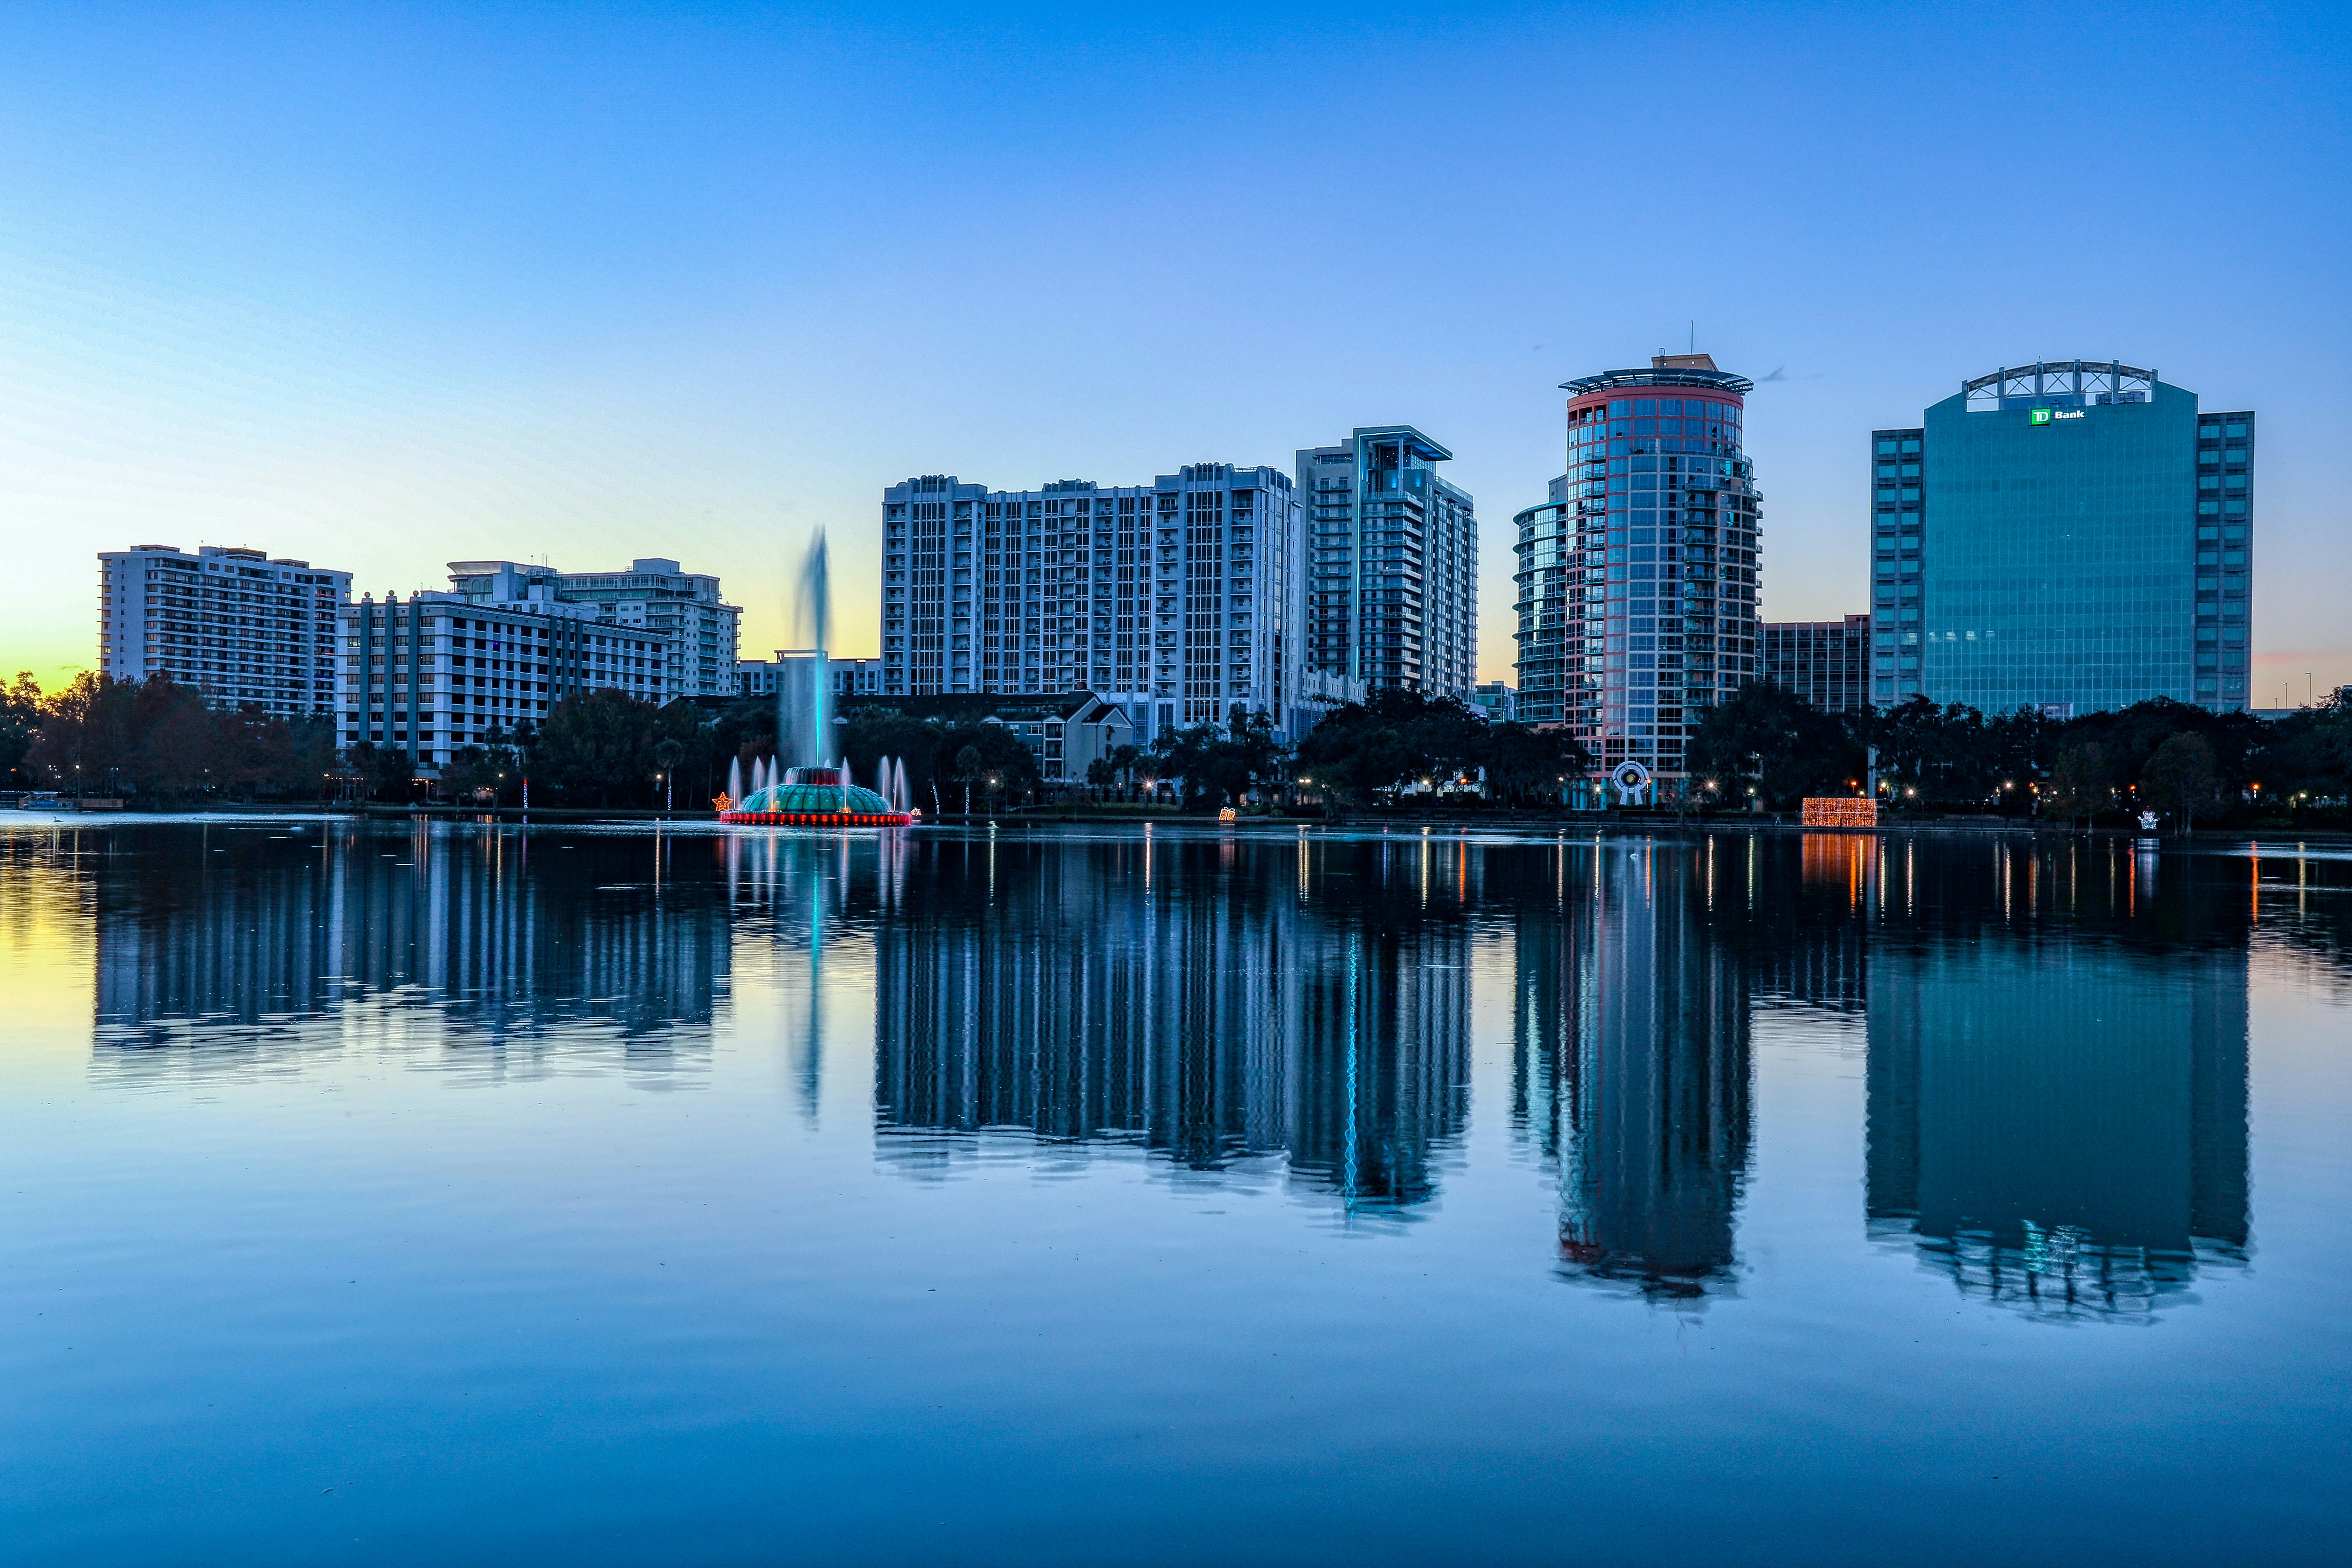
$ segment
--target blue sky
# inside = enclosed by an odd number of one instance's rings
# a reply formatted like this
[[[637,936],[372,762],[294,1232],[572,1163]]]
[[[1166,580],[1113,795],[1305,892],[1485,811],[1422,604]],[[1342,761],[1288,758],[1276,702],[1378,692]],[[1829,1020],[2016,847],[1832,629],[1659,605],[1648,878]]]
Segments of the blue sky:
[[[353,570],[370,592],[442,585],[446,560],[505,554],[592,569],[659,553],[723,574],[756,653],[785,638],[787,564],[820,523],[835,542],[842,652],[873,651],[877,489],[915,472],[1021,488],[1067,476],[1129,484],[1197,458],[1276,463],[1358,425],[1409,421],[1449,445],[1484,516],[1483,670],[1509,677],[1509,518],[1561,469],[1560,381],[1687,342],[1760,381],[1748,427],[1766,506],[1765,613],[1790,619],[1863,608],[1864,439],[2001,363],[2082,354],[2153,366],[2212,405],[2259,409],[2256,688],[2352,681],[2352,538],[2337,469],[2347,430],[2347,16],[2343,7],[1678,6],[789,8],[632,6],[134,7],[14,6],[0,65],[0,516],[14,568],[0,583],[0,663],[55,679],[93,658],[95,550],[146,542],[249,543]]]

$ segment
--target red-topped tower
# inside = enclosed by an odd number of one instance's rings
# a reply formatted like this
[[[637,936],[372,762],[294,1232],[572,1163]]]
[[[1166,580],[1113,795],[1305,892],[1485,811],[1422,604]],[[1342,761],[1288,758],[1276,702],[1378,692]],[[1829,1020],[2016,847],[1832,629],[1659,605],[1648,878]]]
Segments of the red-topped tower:
[[[1650,367],[1608,372],[1567,382],[1568,495],[1575,531],[1560,539],[1573,585],[1567,607],[1565,723],[1595,757],[1595,784],[1636,762],[1657,782],[1648,799],[1674,799],[1688,786],[1685,748],[1704,708],[1721,700],[1759,668],[1758,564],[1761,505],[1740,441],[1748,379],[1719,371],[1706,353],[1655,356]]]

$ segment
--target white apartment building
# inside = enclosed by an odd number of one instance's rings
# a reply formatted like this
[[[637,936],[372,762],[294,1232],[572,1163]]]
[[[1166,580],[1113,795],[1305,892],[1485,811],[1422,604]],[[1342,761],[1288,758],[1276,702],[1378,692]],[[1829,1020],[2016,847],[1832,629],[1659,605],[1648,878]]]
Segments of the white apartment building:
[[[1409,426],[1357,427],[1346,444],[1299,450],[1296,455],[1297,496],[1307,510],[1303,661],[1308,668],[1361,680],[1372,689],[1400,689],[1467,702],[1476,678],[1477,527],[1471,496],[1437,475],[1436,464],[1451,459],[1451,452]]]
[[[1062,480],[1028,492],[994,491],[941,474],[911,479],[884,490],[882,695],[1096,693],[1128,711],[1143,743],[1168,728],[1225,721],[1234,707],[1264,711],[1287,734],[1297,685],[1300,512],[1289,476],[1271,468],[1200,462],[1143,486],[1105,488],[1086,480]]]
[[[681,572],[679,562],[664,558],[638,558],[624,573],[565,573],[549,565],[495,561],[449,562],[452,588],[464,596],[495,602],[509,599],[513,584],[551,588],[557,601],[594,606],[599,619],[613,627],[649,635],[664,640],[671,662],[665,673],[669,695],[728,698],[737,695],[740,608],[724,601],[718,576]]]
[[[828,658],[828,677],[835,697],[881,696],[884,668],[880,658]],[[740,697],[773,697],[781,690],[781,672],[791,658],[810,657],[796,650],[779,649],[772,659],[740,659],[737,664],[737,692]]]
[[[370,596],[341,610],[335,692],[340,745],[349,747],[362,742],[407,752],[420,770],[436,769],[460,747],[482,743],[543,722],[556,701],[574,692],[614,689],[656,705],[669,700],[674,652],[667,639],[643,629],[606,622],[594,605],[566,603],[542,584],[534,591],[499,601],[445,592],[418,593],[404,603],[389,594],[380,605]]]
[[[157,674],[199,690],[210,706],[234,710],[251,705],[267,713],[289,718],[330,710],[333,700],[336,617],[349,597],[350,573],[314,568],[302,560],[268,557],[257,549],[204,546],[192,555],[173,546],[150,544],[100,553],[100,670],[118,681],[141,681]]]

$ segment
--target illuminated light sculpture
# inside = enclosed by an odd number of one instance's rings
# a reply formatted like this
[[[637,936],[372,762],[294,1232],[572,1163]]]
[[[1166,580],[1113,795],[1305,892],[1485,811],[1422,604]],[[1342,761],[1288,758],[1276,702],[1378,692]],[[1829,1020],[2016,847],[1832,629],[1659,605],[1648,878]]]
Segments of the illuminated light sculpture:
[[[1874,799],[1864,797],[1806,797],[1802,803],[1802,826],[1809,827],[1875,827],[1878,824],[1877,804]]]
[[[1653,774],[1643,763],[1629,759],[1619,765],[1610,775],[1610,783],[1619,791],[1621,805],[1629,806],[1641,803],[1653,782]]]

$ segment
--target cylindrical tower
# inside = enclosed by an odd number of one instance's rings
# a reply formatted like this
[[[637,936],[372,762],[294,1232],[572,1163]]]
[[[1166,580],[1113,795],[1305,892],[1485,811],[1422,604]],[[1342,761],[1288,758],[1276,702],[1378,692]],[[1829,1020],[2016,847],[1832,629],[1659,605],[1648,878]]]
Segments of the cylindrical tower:
[[[1675,798],[1689,785],[1685,747],[1705,708],[1723,700],[1759,668],[1758,567],[1761,504],[1740,441],[1748,379],[1719,371],[1707,354],[1658,355],[1649,368],[1612,371],[1567,382],[1568,489],[1576,532],[1561,539],[1570,570],[1565,713],[1568,726],[1593,755],[1595,783],[1630,761],[1642,763],[1659,782],[1658,798]]]

